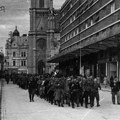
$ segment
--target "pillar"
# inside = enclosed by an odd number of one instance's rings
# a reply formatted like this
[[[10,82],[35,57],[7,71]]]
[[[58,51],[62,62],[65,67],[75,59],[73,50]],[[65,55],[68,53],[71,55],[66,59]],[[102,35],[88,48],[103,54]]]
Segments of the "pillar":
[[[105,73],[106,71],[105,75],[108,76],[108,63],[106,61],[106,68]]]
[[[120,61],[117,61],[117,75],[119,82],[120,80]]]

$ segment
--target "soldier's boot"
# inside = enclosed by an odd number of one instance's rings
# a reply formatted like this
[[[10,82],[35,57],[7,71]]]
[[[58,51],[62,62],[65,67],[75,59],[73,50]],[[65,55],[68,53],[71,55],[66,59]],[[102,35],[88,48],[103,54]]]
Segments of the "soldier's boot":
[[[73,101],[72,104],[72,108],[75,108],[74,103]]]
[[[91,107],[95,106],[94,105],[94,101],[91,101],[90,106]]]
[[[61,103],[61,107],[64,107],[63,103],[62,105]]]
[[[89,105],[85,104],[85,108],[88,108],[88,106]]]
[[[61,107],[64,107],[64,100],[61,100]]]
[[[54,102],[55,105],[57,105],[56,100]]]
[[[32,102],[34,102],[34,94],[32,94]]]
[[[58,105],[60,108],[60,101],[58,99]]]
[[[101,106],[100,105],[98,100],[97,103],[97,107]]]
[[[79,103],[77,103],[77,107],[79,107]]]
[[[31,94],[30,93],[29,95],[30,103],[32,100]]]

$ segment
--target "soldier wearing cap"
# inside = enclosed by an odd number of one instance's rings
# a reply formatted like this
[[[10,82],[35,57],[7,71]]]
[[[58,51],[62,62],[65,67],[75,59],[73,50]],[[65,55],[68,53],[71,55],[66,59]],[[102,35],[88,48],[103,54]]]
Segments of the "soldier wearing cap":
[[[30,102],[34,102],[34,97],[36,88],[36,84],[37,85],[34,77],[33,75],[30,79],[30,80],[28,84],[28,89]]]

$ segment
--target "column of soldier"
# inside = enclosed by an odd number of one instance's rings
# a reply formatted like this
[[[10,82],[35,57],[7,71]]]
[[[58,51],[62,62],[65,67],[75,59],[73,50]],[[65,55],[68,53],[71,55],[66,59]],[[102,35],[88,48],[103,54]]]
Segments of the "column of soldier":
[[[53,104],[63,107],[67,104],[68,106],[72,106],[72,108],[78,107],[80,106],[84,106],[87,108],[88,108],[88,104],[92,108],[95,104],[94,102],[96,98],[96,105],[98,107],[100,106],[99,101],[99,89],[101,89],[100,83],[99,82],[99,78],[93,78],[92,76],[88,77],[78,76],[72,77],[74,76],[66,77],[55,77],[34,75],[20,74],[18,75],[14,74],[8,77],[14,82],[12,83],[19,85],[19,87],[23,88],[24,89],[28,89],[29,96],[30,102],[34,102],[34,96],[35,94],[41,98],[42,99],[44,99],[50,103]],[[6,79],[8,80],[8,78],[6,75]]]

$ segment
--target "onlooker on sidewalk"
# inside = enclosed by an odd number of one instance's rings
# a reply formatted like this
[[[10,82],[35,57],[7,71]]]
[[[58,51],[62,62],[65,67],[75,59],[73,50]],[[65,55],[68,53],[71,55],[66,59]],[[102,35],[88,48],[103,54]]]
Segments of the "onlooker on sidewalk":
[[[110,84],[112,97],[112,103],[115,104],[116,98],[115,100],[115,95],[117,98],[117,94],[119,90],[119,86],[118,82],[119,84],[118,79],[115,75],[115,77],[113,81],[112,80]],[[118,104],[118,101],[117,102]]]
[[[118,81],[117,84],[119,91],[117,93],[117,104],[119,104],[120,106],[120,81]]]

